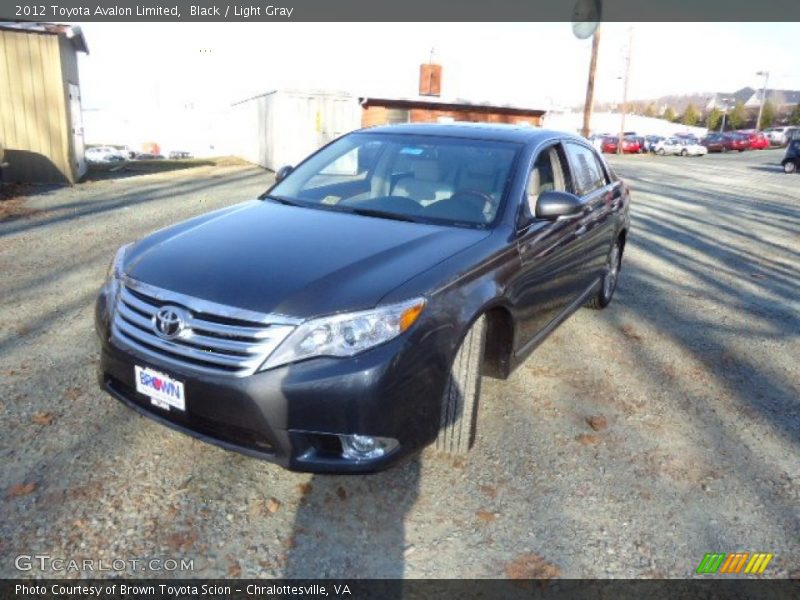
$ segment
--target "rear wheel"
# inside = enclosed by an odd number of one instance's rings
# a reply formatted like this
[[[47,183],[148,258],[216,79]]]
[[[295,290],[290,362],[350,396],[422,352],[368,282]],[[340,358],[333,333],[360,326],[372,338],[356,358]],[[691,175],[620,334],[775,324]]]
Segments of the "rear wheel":
[[[784,172],[788,174],[795,173],[797,170],[797,165],[795,162],[791,161],[787,161],[783,166]]]
[[[442,403],[440,430],[435,443],[436,450],[455,455],[465,455],[473,445],[476,431],[478,405],[480,396],[481,370],[485,348],[486,326],[486,318],[483,314],[474,323],[466,335],[457,352],[451,368]]]
[[[680,155],[685,157],[688,154],[686,149],[682,149],[680,153]]]
[[[665,150],[663,149],[657,149],[656,152],[657,155],[664,156],[665,154]]]
[[[587,307],[595,309],[602,309],[610,304],[616,288],[621,266],[622,250],[622,241],[618,238],[611,250],[608,257],[605,274],[602,281],[602,286],[598,293],[586,304]]]

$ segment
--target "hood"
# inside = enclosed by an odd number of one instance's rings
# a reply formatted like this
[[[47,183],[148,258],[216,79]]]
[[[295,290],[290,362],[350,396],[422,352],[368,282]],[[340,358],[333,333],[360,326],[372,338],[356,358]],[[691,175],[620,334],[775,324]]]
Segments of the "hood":
[[[239,308],[304,318],[338,312],[371,308],[394,288],[489,235],[489,231],[404,222],[330,211],[281,205],[266,201],[253,201],[197,218],[158,232],[136,244],[129,253],[123,270],[129,277],[164,289]]]

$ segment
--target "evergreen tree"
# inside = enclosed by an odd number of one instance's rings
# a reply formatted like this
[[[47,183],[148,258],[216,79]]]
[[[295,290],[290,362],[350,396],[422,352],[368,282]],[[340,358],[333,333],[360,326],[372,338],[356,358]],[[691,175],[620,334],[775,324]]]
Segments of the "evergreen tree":
[[[800,102],[794,108],[789,117],[789,124],[794,125],[800,125]]]
[[[728,122],[733,130],[741,128],[747,118],[747,113],[743,103],[739,100],[730,112],[728,116]]]
[[[761,122],[757,126],[758,129],[764,129],[770,127],[773,123],[775,119],[775,110],[773,104],[768,101],[764,104],[761,118]]]
[[[690,126],[695,126],[699,122],[700,118],[700,113],[691,102],[687,107],[683,114],[681,118],[681,122],[685,125]]]
[[[718,108],[714,107],[708,114],[706,118],[706,127],[711,130],[717,129],[721,122],[723,112]]]

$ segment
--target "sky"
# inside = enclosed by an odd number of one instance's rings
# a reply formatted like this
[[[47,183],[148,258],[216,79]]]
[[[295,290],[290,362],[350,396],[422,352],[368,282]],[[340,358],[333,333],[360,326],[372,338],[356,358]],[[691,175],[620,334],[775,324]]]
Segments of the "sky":
[[[585,95],[591,40],[575,39],[569,23],[175,23],[82,23],[91,54],[80,57],[80,74],[84,109],[143,111],[192,105],[215,108],[277,88],[334,89],[369,96],[415,96],[419,64],[429,60],[433,48],[435,61],[443,65],[443,97],[506,103],[538,108],[581,105]],[[633,47],[628,95],[631,100],[695,92],[733,91],[745,86],[760,87],[764,81],[755,72],[770,71],[769,88],[800,89],[800,71],[795,64],[800,51],[800,23],[607,23],[603,25],[595,96],[598,102],[622,101],[624,62],[629,40]]]

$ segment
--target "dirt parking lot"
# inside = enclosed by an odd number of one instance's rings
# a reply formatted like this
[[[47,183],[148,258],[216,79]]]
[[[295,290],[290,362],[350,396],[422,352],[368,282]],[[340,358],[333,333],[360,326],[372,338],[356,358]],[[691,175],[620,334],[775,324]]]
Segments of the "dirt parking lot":
[[[0,223],[0,514],[0,577],[42,576],[41,570],[17,571],[15,556],[40,554],[69,559],[191,559],[192,572],[126,570],[136,576],[449,577],[690,577],[706,552],[763,551],[776,555],[763,576],[800,577],[800,177],[781,174],[778,150],[693,158],[634,156],[610,160],[633,189],[633,225],[616,300],[606,312],[582,310],[562,326],[507,382],[485,379],[477,443],[467,462],[446,460],[430,452],[389,472],[360,478],[296,474],[198,442],[140,417],[99,391],[95,377],[98,347],[93,328],[93,301],[115,248],[177,220],[256,196],[271,178],[255,167],[228,165],[89,182],[72,188],[31,190],[22,217]]]

